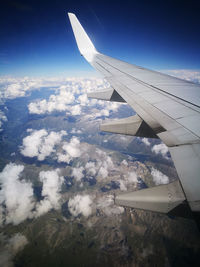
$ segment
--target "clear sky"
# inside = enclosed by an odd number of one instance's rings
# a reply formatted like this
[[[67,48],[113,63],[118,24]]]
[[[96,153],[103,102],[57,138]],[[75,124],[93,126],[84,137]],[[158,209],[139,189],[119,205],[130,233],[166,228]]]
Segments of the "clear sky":
[[[200,69],[200,36],[199,32],[200,26],[200,4],[198,0],[179,1],[175,0],[157,1],[131,0],[108,1],[102,0],[97,1],[87,0],[78,1],[74,0],[58,1],[44,0],[19,0],[15,1],[6,0],[1,1],[0,12],[0,75],[19,76],[27,75],[32,76],[82,75],[92,71],[92,67],[81,57],[78,51],[67,15],[67,11],[75,13],[98,50],[103,53],[141,66],[159,70],[172,69]]]

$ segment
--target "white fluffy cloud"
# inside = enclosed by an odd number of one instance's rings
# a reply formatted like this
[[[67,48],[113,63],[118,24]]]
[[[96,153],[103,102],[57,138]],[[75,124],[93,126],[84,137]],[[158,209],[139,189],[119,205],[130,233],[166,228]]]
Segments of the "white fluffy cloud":
[[[65,111],[68,109],[68,105],[73,103],[75,99],[73,93],[65,90],[66,89],[61,89],[58,95],[52,95],[50,96],[48,102],[46,99],[33,102],[28,105],[29,113],[37,114],[41,114],[50,113],[54,111]]]
[[[44,99],[32,102],[28,105],[29,113],[36,114],[43,114],[50,113],[56,111],[66,111],[67,117],[69,114],[73,116],[84,114],[91,120],[99,117],[104,116],[109,117],[110,113],[117,110],[122,104],[104,101],[92,99],[88,99],[86,92],[95,91],[99,89],[104,89],[108,86],[107,82],[101,79],[83,79],[77,78],[75,79],[69,79],[65,84],[61,86],[56,89],[57,93],[50,96],[48,100]],[[90,107],[91,111],[89,115],[84,113],[84,107]]]
[[[0,82],[1,88],[0,95],[0,99],[14,99],[14,98],[26,96],[30,91],[44,87],[60,88],[60,90],[66,91],[70,90],[74,93],[78,93],[79,91],[79,87],[83,85],[86,90],[91,87],[94,86],[94,88],[102,85],[104,80],[100,79],[93,78],[87,79],[80,78],[74,77],[76,78],[56,77],[35,78],[25,77],[20,78],[4,77],[0,77]],[[38,111],[37,108],[36,111]],[[96,81],[99,80],[98,82]]]
[[[80,214],[81,214],[86,217],[90,216],[92,213],[92,199],[90,195],[79,195],[79,194],[74,197],[70,198],[68,202],[68,207],[71,214],[76,217],[77,216]]]
[[[98,173],[97,175],[102,178],[106,178],[107,177],[109,172],[114,168],[114,165],[112,160],[110,156],[107,155],[107,153],[99,149],[96,149],[96,152],[98,156],[98,159],[96,167],[98,169]]]
[[[5,223],[9,223],[18,224],[28,218],[32,218],[32,209],[34,208],[34,204],[33,191],[32,184],[20,178],[20,176],[25,166],[10,163],[6,166],[0,174],[0,183],[2,188],[0,192],[1,216],[0,215],[1,220],[0,224]]]
[[[88,175],[92,175],[92,176],[96,175],[97,171],[96,168],[96,164],[93,162],[90,161],[86,163],[85,168]]]
[[[161,154],[164,158],[169,159],[168,155],[167,157],[168,151],[169,151],[167,146],[164,144],[157,144],[159,145],[154,145],[152,148],[152,152],[154,152],[156,154]]]
[[[98,200],[97,204],[97,208],[102,210],[105,214],[105,215],[109,216],[114,215],[118,215],[124,212],[124,208],[122,207],[116,206],[114,203],[114,196],[112,195],[107,195],[102,197]]]
[[[46,79],[38,78],[31,78],[27,77],[19,78],[15,78],[1,77],[0,80],[1,89],[0,94],[0,98],[3,99],[13,99],[19,97],[23,97],[29,92],[32,90],[37,89],[43,86],[48,86],[55,85],[55,82]]]
[[[73,136],[69,142],[63,142],[63,146],[62,147],[63,152],[61,153],[57,153],[58,161],[59,162],[64,162],[69,163],[72,159],[73,158],[79,157],[81,155],[80,142],[78,138],[74,136]]]
[[[78,168],[73,168],[72,172],[72,176],[77,180],[75,181],[82,181],[80,180],[84,177],[83,170],[84,172],[84,168],[82,167],[76,167]]]
[[[60,195],[62,185],[64,181],[64,177],[59,175],[59,169],[55,169],[57,170],[47,171],[41,171],[39,175],[39,180],[43,183],[42,192],[42,196],[45,198],[38,203],[37,203],[35,216],[40,216],[45,213],[52,209],[58,209],[60,208],[61,194]]]
[[[60,144],[61,141],[63,136],[67,134],[65,131],[55,132],[53,131],[48,134],[48,132],[44,129],[40,130],[36,130],[31,132],[31,134],[23,139],[23,144],[20,150],[22,155],[23,155],[27,157],[36,157],[41,161],[45,159],[47,157],[51,155],[51,153],[55,152],[55,149],[54,149],[56,145]]]
[[[21,175],[24,169],[24,166],[11,163],[6,165],[2,172],[0,174],[0,184],[1,188],[0,193],[0,225],[11,223],[16,225],[22,222],[28,218],[32,218],[40,216],[45,213],[52,209],[59,209],[61,204],[61,188],[64,181],[64,177],[60,175],[59,169],[54,170],[50,171],[40,171],[39,178],[42,183],[42,196],[45,198],[38,203],[34,197],[32,183],[21,179]]]
[[[150,142],[149,142],[148,138],[142,138],[141,140],[146,146],[150,146]]]
[[[81,106],[79,105],[73,105],[75,106],[70,106],[68,109],[69,111],[65,114],[68,115],[68,112],[72,115],[74,116],[77,115],[81,115]]]
[[[153,178],[154,183],[157,185],[164,184],[168,184],[169,182],[169,178],[161,172],[154,168],[151,169],[151,174]]]
[[[7,121],[7,117],[5,116],[4,112],[0,110],[0,133],[2,131],[1,126],[2,128],[3,122]]]

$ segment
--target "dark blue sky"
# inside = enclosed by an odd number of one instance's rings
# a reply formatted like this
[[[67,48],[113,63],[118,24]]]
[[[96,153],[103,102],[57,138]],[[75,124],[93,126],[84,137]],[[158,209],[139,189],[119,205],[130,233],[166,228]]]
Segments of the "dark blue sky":
[[[98,50],[103,53],[132,63],[153,69],[161,70],[164,69],[200,69],[200,8],[199,1],[195,0],[186,1],[182,0],[154,1],[135,0],[129,1],[124,0],[116,1],[109,0],[91,1],[87,0],[79,1],[53,1],[49,0],[33,1],[14,1],[7,0],[1,1],[0,12],[0,75],[21,76],[41,76],[72,75],[77,74],[83,75],[93,70],[88,63],[81,57],[77,49],[69,21],[67,16],[67,12],[71,12],[75,13],[86,30]]]

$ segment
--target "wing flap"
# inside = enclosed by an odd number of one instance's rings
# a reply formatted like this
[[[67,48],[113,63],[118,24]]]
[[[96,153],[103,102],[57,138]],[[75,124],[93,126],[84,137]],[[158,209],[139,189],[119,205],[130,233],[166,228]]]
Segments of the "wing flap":
[[[111,87],[105,90],[100,90],[93,92],[87,93],[87,96],[90,98],[101,100],[109,101],[120,102],[125,102],[125,100],[118,94],[116,90]]]
[[[116,120],[102,124],[100,126],[100,130],[102,131],[116,133],[120,134],[136,136],[141,137],[153,138],[157,138],[156,134],[153,131],[138,115],[135,115],[127,118]]]
[[[159,212],[167,214],[168,213],[181,204],[185,201],[185,196],[182,189],[179,181],[177,179],[177,181],[170,183],[166,185],[162,185],[151,188],[144,189],[128,193],[126,193],[115,196],[115,204],[117,205],[140,209],[152,211]]]

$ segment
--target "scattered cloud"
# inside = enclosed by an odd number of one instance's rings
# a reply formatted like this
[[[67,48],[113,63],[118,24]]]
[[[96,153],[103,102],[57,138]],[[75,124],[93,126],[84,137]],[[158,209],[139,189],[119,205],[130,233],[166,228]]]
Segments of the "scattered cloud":
[[[56,111],[65,111],[68,109],[68,105],[73,103],[75,99],[73,93],[65,90],[66,89],[61,89],[58,95],[52,95],[50,96],[48,101],[45,99],[34,102],[32,102],[28,105],[29,113],[37,114],[41,114],[50,113]],[[74,109],[73,111],[75,112],[76,110]]]
[[[44,129],[40,129],[42,130],[36,130],[31,132],[31,134],[23,139],[23,144],[21,148],[20,149],[21,154],[27,157],[37,157],[38,160],[41,161],[52,154],[55,150],[55,146],[59,144],[60,144],[61,140],[64,135],[67,135],[66,131],[55,132],[53,131],[48,134],[48,132]]]
[[[65,114],[68,115],[68,113],[74,116],[79,115],[81,115],[81,106],[79,105],[73,105],[75,106],[71,106],[68,108],[68,112]]]
[[[148,138],[142,138],[141,140],[146,146],[150,146],[150,142],[149,142]]]
[[[127,166],[128,166],[128,162],[124,159],[121,163],[122,165]]]
[[[164,144],[157,144],[159,145],[154,145],[152,148],[152,152],[154,152],[156,154],[161,154],[165,159],[169,159],[168,154],[169,151],[167,146]]]
[[[88,175],[92,175],[92,176],[96,175],[97,171],[96,164],[94,162],[90,161],[88,162],[87,162],[85,166],[86,172]]]
[[[80,147],[81,147],[80,141],[77,137],[73,136],[69,142],[63,142],[62,149],[64,151],[57,153],[58,162],[64,162],[69,163],[72,159],[73,158],[79,157],[81,155],[81,151]]]
[[[32,211],[34,207],[34,203],[33,192],[32,184],[28,182],[21,178],[21,174],[24,169],[24,165],[18,165],[11,163],[6,166],[0,174],[0,183],[1,187],[0,194],[1,213],[0,218],[0,224],[6,223],[4,224],[12,223],[16,225],[28,218],[32,218]]]
[[[107,153],[99,149],[96,149],[96,151],[98,155],[101,160],[102,161],[99,161],[97,166],[98,170],[98,176],[102,178],[106,178],[107,177],[109,172],[114,168],[114,165],[112,160],[110,156],[107,155]]]
[[[44,114],[54,112],[56,111],[61,112],[66,111],[66,116],[70,115],[75,116],[84,114],[88,119],[92,120],[103,116],[108,117],[113,111],[117,111],[119,107],[124,104],[111,102],[92,99],[88,99],[87,94],[85,93],[92,91],[97,91],[100,89],[104,89],[108,87],[108,83],[101,79],[83,79],[77,78],[66,81],[65,85],[62,85],[56,88],[56,94],[52,94],[48,99],[37,100],[32,102],[28,105],[29,113],[34,114]],[[84,111],[85,108],[90,108],[91,110],[90,114]]]
[[[90,216],[92,213],[92,197],[89,195],[83,195],[77,194],[76,196],[69,199],[68,203],[68,207],[71,214],[75,217],[76,217],[81,214],[82,215],[86,217]]]
[[[97,204],[97,208],[102,210],[103,211],[105,215],[109,216],[114,215],[118,215],[124,212],[124,208],[122,207],[116,206],[114,203],[114,196],[112,195],[107,195],[102,197],[98,200]]]
[[[60,208],[61,194],[60,194],[63,182],[64,182],[64,177],[59,175],[60,173],[59,169],[55,169],[57,170],[47,171],[41,171],[39,175],[39,179],[43,184],[42,191],[41,195],[45,198],[38,203],[37,202],[36,209],[36,214],[35,212],[36,217],[40,216],[45,213],[52,209],[56,209],[55,210]]]
[[[3,123],[7,121],[7,118],[3,111],[0,110],[0,133],[3,129],[1,128],[3,124]]]
[[[155,185],[166,184],[170,183],[169,182],[169,178],[161,172],[158,170],[152,167],[151,172],[152,178],[153,176],[153,180],[155,184]]]
[[[135,171],[133,171],[127,174],[129,175],[126,176],[126,180],[129,184],[132,183],[130,184],[134,183],[138,183],[138,180],[137,175]]]
[[[78,168],[74,167],[72,170],[72,175],[76,180],[77,181],[82,181],[80,180],[84,177],[83,170],[84,172],[84,168],[82,167],[76,167]]]
[[[71,133],[72,134],[82,134],[82,131],[78,129],[74,128],[72,128]]]
[[[43,197],[42,201],[37,202],[34,196],[33,187],[32,183],[20,178],[24,169],[24,165],[18,165],[11,163],[6,165],[2,172],[0,174],[0,188],[1,186],[0,195],[0,225],[12,223],[12,224],[17,225],[22,222],[28,218],[34,218],[40,216],[45,213],[52,209],[59,209],[61,204],[61,188],[64,181],[64,177],[60,175],[59,169],[54,170],[50,171],[41,171],[39,174],[39,179],[42,183],[42,190],[41,194]]]

